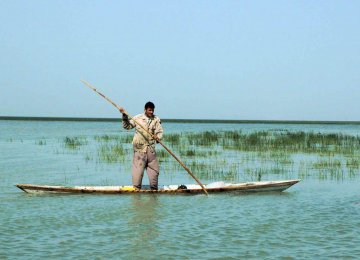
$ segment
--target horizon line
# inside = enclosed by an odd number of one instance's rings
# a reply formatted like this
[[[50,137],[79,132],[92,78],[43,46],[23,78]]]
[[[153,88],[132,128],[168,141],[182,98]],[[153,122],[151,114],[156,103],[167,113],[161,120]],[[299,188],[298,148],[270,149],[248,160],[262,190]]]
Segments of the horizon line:
[[[161,119],[162,122],[187,123],[217,123],[240,124],[266,124],[270,123],[275,124],[353,124],[357,125],[360,124],[360,121],[349,121],[313,120],[247,120],[225,119]],[[25,121],[52,121],[87,122],[117,122],[121,121],[121,118],[102,118],[80,117],[45,117],[23,116],[0,116],[0,120]]]

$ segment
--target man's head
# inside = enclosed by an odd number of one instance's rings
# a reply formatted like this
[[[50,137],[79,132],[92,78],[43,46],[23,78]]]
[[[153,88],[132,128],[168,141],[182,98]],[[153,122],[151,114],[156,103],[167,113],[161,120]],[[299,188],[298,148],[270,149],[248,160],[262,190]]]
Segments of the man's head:
[[[153,103],[149,101],[149,103],[148,101],[145,105],[145,115],[148,117],[153,117],[154,112],[155,108],[155,107],[154,103]]]

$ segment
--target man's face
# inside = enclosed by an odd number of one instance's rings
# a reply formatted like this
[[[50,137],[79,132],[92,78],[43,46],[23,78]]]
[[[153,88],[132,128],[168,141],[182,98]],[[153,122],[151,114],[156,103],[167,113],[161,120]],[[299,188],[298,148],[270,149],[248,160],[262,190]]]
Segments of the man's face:
[[[154,111],[154,109],[150,108],[146,108],[145,111],[145,115],[148,117],[153,117]]]

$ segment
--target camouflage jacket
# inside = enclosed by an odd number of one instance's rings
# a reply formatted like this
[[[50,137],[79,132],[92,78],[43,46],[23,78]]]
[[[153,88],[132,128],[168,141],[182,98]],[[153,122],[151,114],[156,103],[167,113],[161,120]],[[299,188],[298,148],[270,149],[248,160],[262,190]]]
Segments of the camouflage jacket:
[[[142,152],[146,153],[146,150],[148,146],[155,151],[155,146],[156,142],[146,131],[136,124],[135,124],[134,120],[146,128],[151,133],[161,139],[163,135],[163,130],[160,119],[155,115],[151,118],[149,118],[144,114],[139,114],[130,119],[125,115],[123,115],[122,120],[123,124],[123,128],[129,130],[135,128],[135,133],[132,144],[133,142],[134,151],[138,152]]]

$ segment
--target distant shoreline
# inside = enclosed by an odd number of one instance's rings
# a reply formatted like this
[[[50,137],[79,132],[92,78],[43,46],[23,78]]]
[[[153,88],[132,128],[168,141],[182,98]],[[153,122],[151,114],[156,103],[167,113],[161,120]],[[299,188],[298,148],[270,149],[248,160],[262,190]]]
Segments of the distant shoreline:
[[[238,124],[337,124],[356,125],[360,125],[360,121],[321,121],[299,120],[233,120],[211,119],[162,119],[162,122],[185,123],[215,123]],[[67,117],[31,117],[9,116],[0,116],[0,120],[25,121],[58,121],[81,122],[119,122],[122,120],[119,118],[89,118]]]

